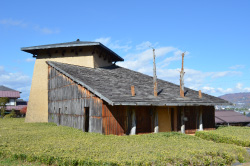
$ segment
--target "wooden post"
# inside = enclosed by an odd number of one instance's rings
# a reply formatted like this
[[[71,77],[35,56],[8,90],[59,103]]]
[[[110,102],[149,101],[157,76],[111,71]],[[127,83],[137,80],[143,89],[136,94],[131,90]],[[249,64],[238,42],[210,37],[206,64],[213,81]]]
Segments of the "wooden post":
[[[158,119],[158,112],[155,108],[154,113],[154,133],[158,133],[159,132]]]
[[[154,64],[153,71],[153,77],[154,91],[154,96],[157,96],[157,80],[156,71],[155,56],[155,50],[153,47],[153,66]]]
[[[131,128],[130,135],[135,135],[136,133],[136,113],[134,109],[132,111],[131,117],[132,116],[131,120],[132,118],[132,124]]]
[[[131,95],[134,96],[135,96],[135,93],[134,86],[131,86]]]
[[[200,89],[199,92],[199,98],[202,98],[202,94]]]
[[[201,106],[199,113],[199,131],[203,131],[203,127],[202,114],[202,108]]]
[[[178,123],[177,114],[178,113],[176,109],[174,109],[174,131],[175,131],[179,130],[177,128]]]
[[[185,134],[185,123],[184,116],[185,118],[184,110],[184,106],[181,111],[181,133]]]
[[[185,53],[182,53],[182,67],[180,73],[180,96],[183,97],[184,97],[184,73],[185,75],[184,68],[184,57]]]

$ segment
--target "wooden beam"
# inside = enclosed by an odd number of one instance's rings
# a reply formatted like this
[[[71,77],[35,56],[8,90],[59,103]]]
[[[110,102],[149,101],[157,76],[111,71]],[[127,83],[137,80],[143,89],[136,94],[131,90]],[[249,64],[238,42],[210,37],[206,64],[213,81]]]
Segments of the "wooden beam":
[[[131,117],[132,123],[131,128],[130,135],[135,135],[136,133],[136,113],[134,108],[132,111]]]
[[[159,131],[158,118],[158,112],[156,108],[155,107],[154,114],[154,133],[158,133]]]
[[[134,86],[131,86],[131,95],[134,96],[135,96],[135,91]]]
[[[153,66],[154,64],[153,69],[153,77],[154,91],[154,95],[156,98],[158,94],[157,93],[157,78],[156,71],[155,56],[155,50],[153,47]]]
[[[182,67],[180,73],[180,96],[183,97],[184,97],[184,73],[185,75],[184,68],[184,57],[185,53],[182,53]]]
[[[181,112],[181,133],[185,134],[185,118],[184,120],[185,116],[184,111],[184,107],[180,108],[182,109]]]
[[[202,111],[203,113],[202,107],[200,107],[199,114],[199,131],[203,131],[203,126],[202,115]]]
[[[202,98],[202,94],[200,89],[199,92],[199,98]]]

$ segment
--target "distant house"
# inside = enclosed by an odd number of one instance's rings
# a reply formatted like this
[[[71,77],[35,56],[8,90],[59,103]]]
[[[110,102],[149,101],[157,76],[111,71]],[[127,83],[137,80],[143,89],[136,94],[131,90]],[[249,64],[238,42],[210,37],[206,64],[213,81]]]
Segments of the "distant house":
[[[216,110],[215,113],[215,124],[218,126],[222,125],[239,126],[248,126],[246,125],[250,124],[250,117],[244,116],[243,114],[236,112],[232,110],[230,111],[220,110]]]
[[[116,61],[124,61],[121,57],[99,42],[83,42],[78,40],[73,42],[45,45],[21,48],[24,51],[30,53],[36,58],[28,108],[26,118],[26,122],[51,122],[80,129],[86,132],[93,132],[105,134],[126,135],[133,134],[157,132],[178,131],[185,133],[193,133],[198,130],[210,130],[215,128],[215,121],[214,116],[215,110],[214,105],[228,105],[230,103],[222,99],[205,94],[199,96],[199,92],[185,87],[185,97],[180,96],[180,86],[163,80],[157,79],[158,89],[158,93],[156,97],[154,94],[153,77],[115,65]]]
[[[27,106],[27,102],[22,100],[23,99],[18,99],[20,98],[20,94],[21,92],[14,90],[10,88],[6,87],[2,85],[0,85],[0,98],[5,97],[6,97],[10,100],[9,101],[6,105],[5,109],[6,113],[8,113],[12,111],[13,110],[15,110],[17,114],[19,114],[21,109],[26,106]]]

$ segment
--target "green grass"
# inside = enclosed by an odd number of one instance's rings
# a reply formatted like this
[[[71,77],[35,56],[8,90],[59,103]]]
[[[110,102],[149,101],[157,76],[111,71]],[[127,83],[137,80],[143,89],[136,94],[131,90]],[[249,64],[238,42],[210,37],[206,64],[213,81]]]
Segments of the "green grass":
[[[228,165],[237,160],[241,162],[249,160],[249,156],[244,148],[233,145],[224,144],[208,141],[192,136],[176,133],[168,133],[150,134],[130,136],[124,136],[104,135],[93,133],[85,133],[79,130],[73,128],[61,126],[57,126],[51,123],[24,123],[24,119],[0,119],[0,155],[3,158],[9,158],[15,160],[19,160],[31,162],[39,162],[47,164],[66,165],[152,165],[165,165],[168,163],[178,165],[181,163],[185,165],[210,165],[211,162],[215,165]]]
[[[40,166],[44,164],[37,162],[28,162],[21,160],[17,160],[12,158],[8,158],[0,157],[0,166]]]
[[[240,127],[230,126],[228,127],[221,127],[216,130],[212,131],[202,131],[196,132],[196,134],[195,135],[199,137],[207,140],[211,140],[215,142],[233,144],[245,147],[250,147],[250,127]]]

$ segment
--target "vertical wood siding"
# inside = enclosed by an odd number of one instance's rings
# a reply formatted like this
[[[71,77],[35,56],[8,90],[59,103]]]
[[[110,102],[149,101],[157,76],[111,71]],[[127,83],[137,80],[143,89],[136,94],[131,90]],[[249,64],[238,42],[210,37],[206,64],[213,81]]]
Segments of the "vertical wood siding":
[[[153,132],[154,126],[154,118],[153,112],[159,107],[147,106],[111,106],[99,98],[83,87],[77,84],[73,81],[53,68],[49,66],[48,91],[48,99],[49,105],[48,110],[49,114],[48,121],[61,125],[73,127],[85,131],[85,108],[89,108],[89,132],[93,132],[107,134],[122,135],[129,134],[131,129],[131,114],[134,109],[136,116],[136,133],[146,133]],[[176,114],[170,115],[171,120],[170,125],[175,126],[170,129],[173,131],[180,131],[181,121],[180,111],[184,108],[185,115],[188,119],[185,124],[186,133],[194,133],[198,128],[198,118],[199,110],[202,109],[203,115],[203,124],[204,130],[214,128],[215,124],[214,115],[214,106],[190,106],[180,107],[180,106],[173,110]]]
[[[58,125],[62,125],[76,128],[85,131],[85,116],[84,118],[85,113],[84,111],[86,107],[89,107],[90,114],[89,121],[89,132],[93,132],[102,133],[102,100],[101,100],[86,89],[72,81],[72,80],[62,74],[55,69],[49,66],[48,90],[48,99],[49,105],[48,109],[49,113],[48,121],[51,122],[57,123]]]

